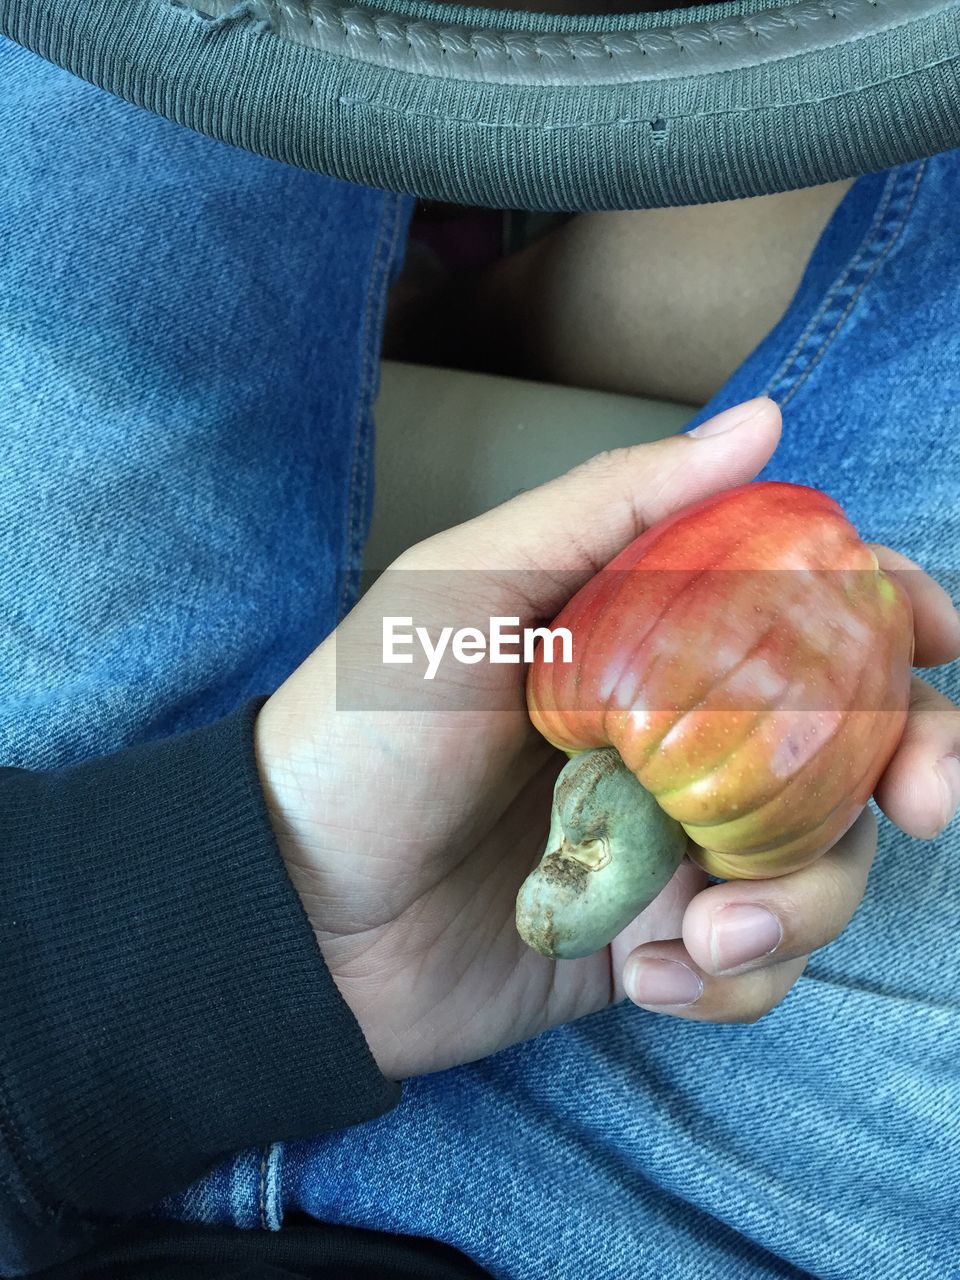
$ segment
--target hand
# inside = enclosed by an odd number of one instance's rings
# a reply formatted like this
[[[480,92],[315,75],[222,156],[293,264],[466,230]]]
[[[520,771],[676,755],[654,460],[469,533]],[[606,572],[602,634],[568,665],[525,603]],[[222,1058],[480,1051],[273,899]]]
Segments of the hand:
[[[405,553],[336,631],[264,705],[255,727],[259,768],[281,852],[305,906],[330,972],[360,1025],[382,1072],[395,1080],[471,1061],[624,998],[653,1007],[652,994],[630,988],[634,963],[672,961],[665,973],[690,977],[692,992],[666,991],[668,1013],[709,1021],[754,1021],[782,998],[802,971],[808,954],[840,933],[860,901],[876,845],[875,821],[868,811],[817,865],[776,880],[708,886],[705,875],[686,859],[662,894],[600,954],[558,963],[529,950],[515,931],[517,889],[543,853],[553,785],[563,759],[535,734],[525,712],[522,666],[442,664],[436,679],[403,678],[412,668],[382,666],[380,644],[383,615],[411,616],[434,637],[441,626],[486,628],[493,615],[519,616],[522,626],[548,622],[572,593],[646,527],[700,498],[755,478],[777,446],[780,416],[774,403],[761,398],[704,424],[723,434],[682,436],[609,454]],[[946,819],[934,761],[960,749],[960,712],[919,684],[910,726],[877,794],[888,816],[915,835],[929,836]],[[883,552],[909,588],[917,612],[917,662],[943,662],[960,653],[960,623],[944,592],[900,557]],[[754,904],[772,909],[783,927],[777,950],[738,976],[717,976],[731,958],[712,950],[712,924],[731,923],[730,906]],[[740,919],[733,932],[740,945],[767,951],[773,945]]]

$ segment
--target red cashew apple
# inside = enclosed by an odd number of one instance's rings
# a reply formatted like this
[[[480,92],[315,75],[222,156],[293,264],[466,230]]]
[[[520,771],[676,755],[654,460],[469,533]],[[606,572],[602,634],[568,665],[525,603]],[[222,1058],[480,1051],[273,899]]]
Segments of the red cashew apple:
[[[766,878],[802,868],[828,850],[857,819],[896,748],[906,723],[913,652],[913,619],[909,599],[901,584],[884,573],[835,500],[809,487],[759,481],[707,498],[646,531],[574,595],[552,624],[572,634],[572,662],[547,661],[542,646],[529,670],[526,699],[533,724],[549,741],[573,757],[558,779],[548,850],[518,896],[517,927],[532,947],[554,956],[584,955],[605,946],[665,886],[686,850],[708,874],[733,879]]]

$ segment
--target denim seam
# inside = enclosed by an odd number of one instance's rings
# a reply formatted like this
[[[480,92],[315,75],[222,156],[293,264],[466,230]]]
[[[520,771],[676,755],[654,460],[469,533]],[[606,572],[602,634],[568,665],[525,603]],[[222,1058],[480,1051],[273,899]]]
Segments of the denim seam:
[[[349,483],[345,548],[347,561],[345,565],[338,607],[338,619],[342,619],[351,605],[359,572],[359,562],[365,540],[363,526],[369,482],[371,397],[382,338],[382,321],[387,299],[383,282],[389,279],[389,267],[394,258],[401,220],[400,213],[403,196],[385,193],[365,301],[361,341],[363,345],[354,430],[353,458]],[[384,235],[390,209],[393,213],[393,228],[388,240]],[[379,287],[380,296],[377,304],[376,323],[373,322],[374,298]]]
[[[374,286],[378,277],[379,264],[384,238],[388,201],[384,197],[378,223],[377,236],[368,277],[361,330],[361,360],[353,432],[353,444],[351,468],[347,497],[346,526],[342,547],[345,558],[337,616],[339,622],[347,610],[354,572],[357,513],[357,483],[360,465],[361,439],[369,373],[369,358],[372,302]]]
[[[270,1147],[269,1145],[261,1149],[261,1154],[259,1170],[259,1221],[261,1229],[266,1229],[266,1213],[265,1196],[266,1166]]]
[[[267,1163],[266,1180],[267,1229],[277,1231],[282,1230],[284,1211],[282,1170],[285,1148],[282,1143],[273,1143]]]
[[[924,159],[916,167],[909,190],[905,195],[905,207],[890,214],[897,189],[907,181],[908,171],[904,169],[891,174],[878,204],[877,212],[869,230],[853,257],[833,284],[788,356],[761,393],[776,399],[781,408],[786,406],[817,367],[825,353],[841,331],[858,301],[897,242],[911,213],[926,166]],[[851,278],[859,270],[863,275],[836,321],[829,314],[842,291],[850,285]],[[794,368],[816,340],[820,344],[803,368]]]
[[[379,367],[390,283],[391,269],[396,257],[400,227],[402,223],[401,213],[403,198],[398,194],[389,197],[393,207],[394,220],[386,252],[380,265],[381,277],[374,295],[377,299],[375,320],[370,333],[367,352],[368,375],[364,396],[364,408],[360,441],[362,453],[359,479],[362,486],[359,507],[362,522],[367,511],[369,490],[371,483],[375,429],[373,413],[380,376]],[[368,528],[362,524],[355,532],[355,544],[353,554],[353,580],[351,594],[356,596]]]
[[[855,254],[830,286],[813,315],[792,347],[765,388],[764,393],[770,395],[774,387],[783,380],[814,332],[836,293],[845,286],[850,273],[854,270],[881,228],[896,182],[896,174],[890,173],[885,183],[870,225]]]
[[[837,336],[853,310],[855,305],[897,242],[905,226],[913,207],[926,164],[925,160],[919,164],[903,211],[898,222],[892,227],[886,243],[873,261],[834,327],[827,335],[808,366],[801,374],[782,402],[783,406],[789,402],[817,366],[825,352]]]
[[[849,276],[878,236],[891,200],[897,177],[896,173],[891,173],[885,183],[871,224],[853,256],[846,264],[830,286],[817,309],[768,383],[763,394],[770,394],[773,388],[787,377],[789,371],[821,322],[823,315],[831,304],[837,292],[844,287]]]
[[[261,1149],[261,1156],[259,1170],[259,1224],[261,1229],[275,1231],[282,1227],[283,1209],[280,1179],[277,1172],[277,1167],[283,1155],[283,1143],[271,1143]]]

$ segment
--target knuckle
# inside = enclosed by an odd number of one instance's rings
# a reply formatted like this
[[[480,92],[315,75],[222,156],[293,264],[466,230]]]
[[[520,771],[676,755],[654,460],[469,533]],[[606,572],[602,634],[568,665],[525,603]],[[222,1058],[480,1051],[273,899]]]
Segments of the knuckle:
[[[727,1023],[745,1025],[751,1025],[755,1024],[770,1011],[773,1005],[770,1001],[761,1002],[745,1002],[728,1009],[716,1020]]]
[[[916,676],[912,684],[909,709],[909,724],[915,731],[918,726],[953,727],[958,708],[945,696],[927,682]]]
[[[848,922],[860,900],[867,877],[843,860],[838,859],[823,859],[816,869],[820,872],[812,879],[813,891],[804,914],[817,936],[825,941],[833,938]]]
[[[623,466],[630,454],[630,447],[626,446],[613,449],[602,450],[574,468],[570,475],[575,476],[589,476],[591,480],[604,479],[615,479],[621,475]]]
[[[388,567],[390,572],[405,572],[421,570],[431,567],[432,557],[431,539],[425,539],[401,551]]]
[[[782,1001],[804,970],[808,959],[806,955],[799,959],[783,963],[773,968],[758,970],[736,977],[711,983],[709,992],[710,1004],[703,1012],[707,1019],[714,1022],[750,1025],[757,1023]]]
[[[769,1012],[769,1008],[758,1011],[749,1011],[735,1017],[732,1022],[738,1025],[752,1025],[757,1023],[764,1016]]]
[[[873,855],[868,858],[826,855],[806,871],[794,890],[771,906],[783,924],[783,941],[773,958],[776,962],[801,956],[835,939],[849,923],[863,896]]]

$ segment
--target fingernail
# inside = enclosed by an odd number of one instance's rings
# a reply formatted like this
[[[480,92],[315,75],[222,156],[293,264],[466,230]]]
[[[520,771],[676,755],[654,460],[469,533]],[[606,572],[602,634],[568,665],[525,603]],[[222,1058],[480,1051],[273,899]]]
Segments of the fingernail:
[[[937,766],[944,794],[944,817],[941,830],[950,823],[960,803],[960,758],[952,755],[941,759]]]
[[[703,992],[703,983],[700,977],[683,963],[674,961],[650,958],[632,960],[627,967],[624,983],[627,994],[636,1003],[646,1005],[688,1005],[694,1003]]]
[[[686,433],[689,438],[701,439],[718,435],[739,427],[767,412],[770,402],[767,397],[758,397],[726,410],[704,422]]]
[[[773,953],[782,941],[782,927],[780,921],[767,909],[751,904],[738,904],[722,908],[714,915],[711,937],[711,955],[716,972],[728,971],[748,962]]]

